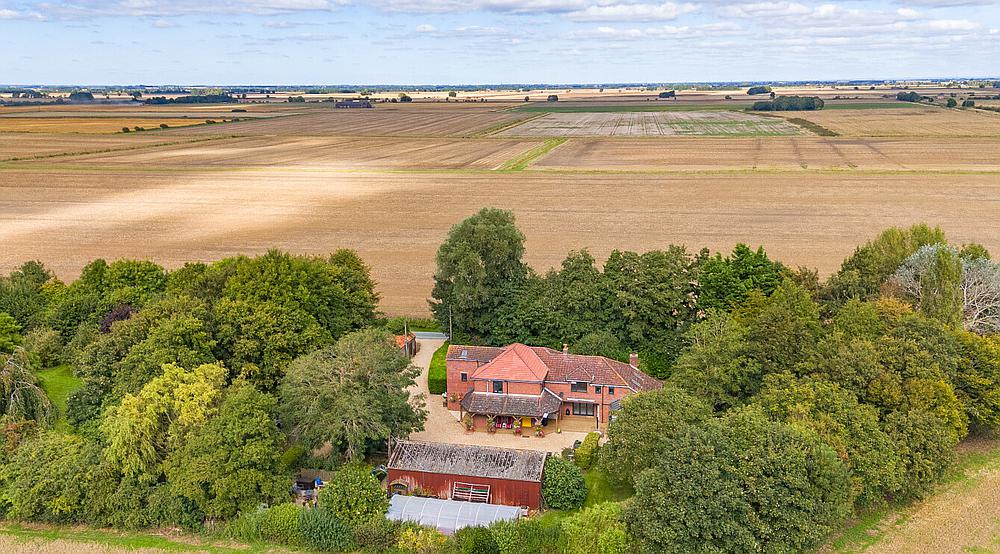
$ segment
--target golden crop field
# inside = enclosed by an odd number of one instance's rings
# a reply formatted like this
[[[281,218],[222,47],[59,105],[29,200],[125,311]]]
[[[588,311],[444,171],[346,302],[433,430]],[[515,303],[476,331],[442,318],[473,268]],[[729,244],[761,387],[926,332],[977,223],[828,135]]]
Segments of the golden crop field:
[[[175,118],[101,117],[0,117],[0,132],[45,133],[116,133],[121,132],[123,127],[141,127],[148,130],[159,129],[161,124],[166,124],[171,127],[177,127],[201,124],[205,121]]]
[[[1000,137],[1000,114],[970,109],[950,109],[938,107],[918,107],[868,110],[824,110],[812,112],[778,112],[783,116],[791,118],[801,118],[820,125],[843,136],[866,137],[928,137],[941,138],[964,137]]]
[[[341,247],[356,248],[372,267],[388,314],[426,315],[436,250],[452,225],[486,205],[513,209],[527,238],[527,261],[541,271],[558,264],[570,249],[590,248],[599,260],[615,248],[645,250],[673,244],[727,251],[739,242],[759,245],[786,264],[814,267],[827,275],[859,244],[887,226],[924,222],[943,226],[956,243],[976,241],[996,252],[1000,247],[1000,157],[1000,114],[922,107],[836,109],[780,114],[810,120],[842,136],[815,136],[802,127],[772,117],[765,120],[803,132],[795,136],[630,136],[577,137],[569,133],[523,138],[516,135],[558,114],[519,111],[523,102],[378,104],[374,109],[334,110],[327,104],[240,104],[263,119],[110,136],[97,131],[114,115],[100,109],[74,116],[95,132],[0,133],[0,273],[39,258],[66,280],[93,258],[146,257],[168,266],[275,248],[320,255]],[[615,112],[594,118],[582,96],[571,105],[585,109],[574,121],[590,124],[602,118],[636,122],[671,114],[675,121],[709,122],[718,112],[721,95],[704,95],[709,111]],[[226,112],[217,105],[128,110],[174,116]],[[629,90],[620,103],[659,105]],[[35,114],[0,121],[35,121]],[[728,112],[756,122],[758,115]]]
[[[532,169],[573,170],[663,171],[758,170],[780,169],[787,170],[970,171],[1000,171],[1000,138],[984,139],[959,138],[946,141],[916,138],[770,137],[754,139],[738,140],[719,138],[692,138],[664,141],[571,139],[531,165]]]

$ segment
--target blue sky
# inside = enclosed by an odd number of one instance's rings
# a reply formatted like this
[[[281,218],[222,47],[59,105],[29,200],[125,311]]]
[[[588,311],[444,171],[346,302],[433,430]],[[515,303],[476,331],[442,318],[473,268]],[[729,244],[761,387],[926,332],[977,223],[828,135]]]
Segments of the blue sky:
[[[1000,0],[902,0],[831,2],[793,1],[755,2],[621,0],[0,0],[0,35],[4,40],[4,61],[0,68],[0,84],[362,84],[551,83],[708,81],[901,78],[1000,75]]]

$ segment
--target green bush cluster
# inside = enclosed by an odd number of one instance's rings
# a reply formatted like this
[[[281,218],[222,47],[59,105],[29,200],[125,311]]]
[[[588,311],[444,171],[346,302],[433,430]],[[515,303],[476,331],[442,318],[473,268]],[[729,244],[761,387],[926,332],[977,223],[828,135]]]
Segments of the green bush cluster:
[[[779,96],[772,100],[755,102],[750,108],[755,111],[810,111],[823,109],[824,105],[824,101],[820,98],[815,96],[810,97],[794,96]]]
[[[429,393],[433,395],[439,395],[447,392],[447,379],[446,360],[449,343],[445,342],[439,349],[434,352],[430,364],[428,372],[428,381]],[[465,391],[450,391],[459,394],[464,394]]]
[[[599,446],[600,434],[596,432],[590,432],[585,438],[575,452],[574,457],[574,461],[581,469],[590,469],[595,462],[599,451]]]
[[[542,482],[542,496],[547,507],[560,510],[569,510],[576,509],[583,505],[587,495],[587,489],[583,474],[580,468],[561,457],[548,457],[545,463]]]

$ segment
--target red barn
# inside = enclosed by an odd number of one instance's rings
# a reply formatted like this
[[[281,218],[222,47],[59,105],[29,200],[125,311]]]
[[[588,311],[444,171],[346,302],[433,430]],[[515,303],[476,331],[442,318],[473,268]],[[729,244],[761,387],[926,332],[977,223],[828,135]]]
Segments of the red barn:
[[[396,441],[387,462],[389,491],[394,494],[419,494],[444,499],[516,506],[537,510],[541,508],[541,484],[546,454],[542,452],[500,448],[411,441]]]

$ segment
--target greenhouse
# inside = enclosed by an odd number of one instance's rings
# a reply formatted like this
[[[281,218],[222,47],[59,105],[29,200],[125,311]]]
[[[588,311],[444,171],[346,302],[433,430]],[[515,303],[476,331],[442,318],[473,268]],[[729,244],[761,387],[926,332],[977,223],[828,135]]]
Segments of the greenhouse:
[[[517,520],[521,515],[521,508],[507,506],[401,495],[392,496],[387,516],[390,520],[415,522],[426,526],[433,527],[446,534],[451,534],[464,527],[475,526],[486,527],[499,520]]]

